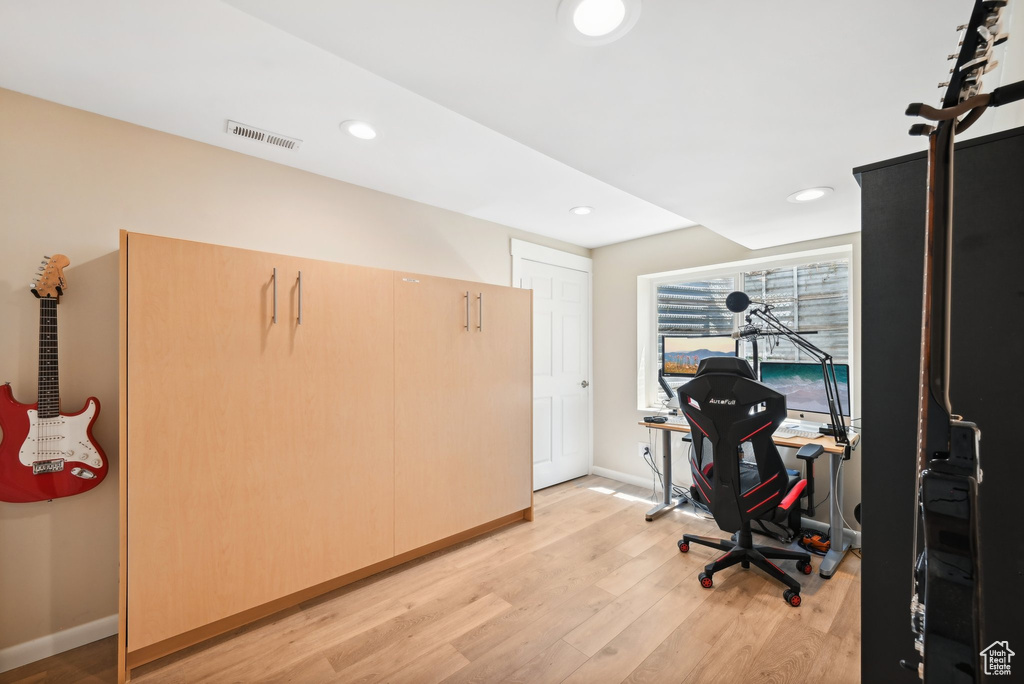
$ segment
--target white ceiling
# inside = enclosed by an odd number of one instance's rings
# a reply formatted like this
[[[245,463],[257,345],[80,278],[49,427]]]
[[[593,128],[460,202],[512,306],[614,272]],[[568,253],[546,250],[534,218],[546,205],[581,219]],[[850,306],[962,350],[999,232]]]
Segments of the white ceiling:
[[[567,39],[555,23],[556,0],[182,0],[0,0],[0,86],[591,248],[699,223],[752,249],[859,230],[859,195],[851,167],[923,149],[923,141],[906,136],[905,104],[916,99],[935,103],[959,22],[967,21],[971,0],[871,0],[807,3],[740,0],[724,3],[690,0],[644,0],[639,22],[623,39],[605,46],[583,46]],[[304,140],[298,151],[285,151],[230,136],[223,131],[228,118]],[[1014,53],[1012,40],[990,85],[1024,78],[1024,41]],[[1024,114],[1005,108],[979,122],[975,135],[1024,124]],[[337,129],[344,119],[370,120],[381,133],[370,144],[352,139]],[[824,184],[837,190],[821,202],[798,206],[784,201],[795,190]],[[568,212],[575,205],[593,205],[595,212],[583,218]]]

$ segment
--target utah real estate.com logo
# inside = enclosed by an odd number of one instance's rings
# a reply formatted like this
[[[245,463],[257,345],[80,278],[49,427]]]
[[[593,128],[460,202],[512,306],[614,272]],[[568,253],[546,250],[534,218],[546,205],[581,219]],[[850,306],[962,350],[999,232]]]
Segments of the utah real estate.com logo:
[[[1009,647],[1006,640],[994,642],[979,653],[984,658],[984,671],[985,675],[1005,675],[1007,676],[1011,674],[1011,667],[1010,660],[1015,654]]]

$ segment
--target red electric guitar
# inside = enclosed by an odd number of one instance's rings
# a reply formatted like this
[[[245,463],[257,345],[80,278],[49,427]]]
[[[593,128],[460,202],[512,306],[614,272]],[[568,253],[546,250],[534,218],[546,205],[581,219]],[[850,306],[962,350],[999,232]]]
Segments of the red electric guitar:
[[[104,453],[92,435],[92,426],[99,414],[100,404],[96,397],[90,397],[82,410],[74,414],[61,414],[58,381],[57,327],[57,303],[67,284],[62,270],[70,263],[64,254],[47,258],[32,292],[40,301],[38,404],[23,404],[15,401],[9,382],[0,386],[0,425],[3,435],[0,445],[0,501],[15,503],[41,501],[78,494],[96,487],[105,477],[108,469]]]

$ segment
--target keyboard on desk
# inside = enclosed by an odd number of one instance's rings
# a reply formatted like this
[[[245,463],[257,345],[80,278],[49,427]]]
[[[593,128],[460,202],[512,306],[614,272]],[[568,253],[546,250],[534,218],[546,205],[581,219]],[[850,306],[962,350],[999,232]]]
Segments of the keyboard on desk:
[[[801,426],[790,426],[784,425],[775,431],[774,436],[786,438],[796,437],[812,439],[822,436],[817,430],[806,429]]]

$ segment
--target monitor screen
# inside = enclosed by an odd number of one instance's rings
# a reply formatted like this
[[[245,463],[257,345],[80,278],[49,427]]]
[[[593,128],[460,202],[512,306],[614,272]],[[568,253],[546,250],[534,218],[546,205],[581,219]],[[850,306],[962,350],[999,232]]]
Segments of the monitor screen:
[[[818,413],[829,415],[829,410],[825,390],[821,364],[814,363],[773,362],[761,362],[760,367],[760,381],[777,392],[787,395],[787,410]],[[848,364],[833,364],[839,389],[838,401],[841,405],[841,415],[849,417],[851,408],[850,403],[849,368]]]
[[[664,376],[695,376],[700,361],[705,358],[715,356],[737,356],[736,341],[730,335],[697,337],[689,336],[667,336],[662,336],[662,372]]]

